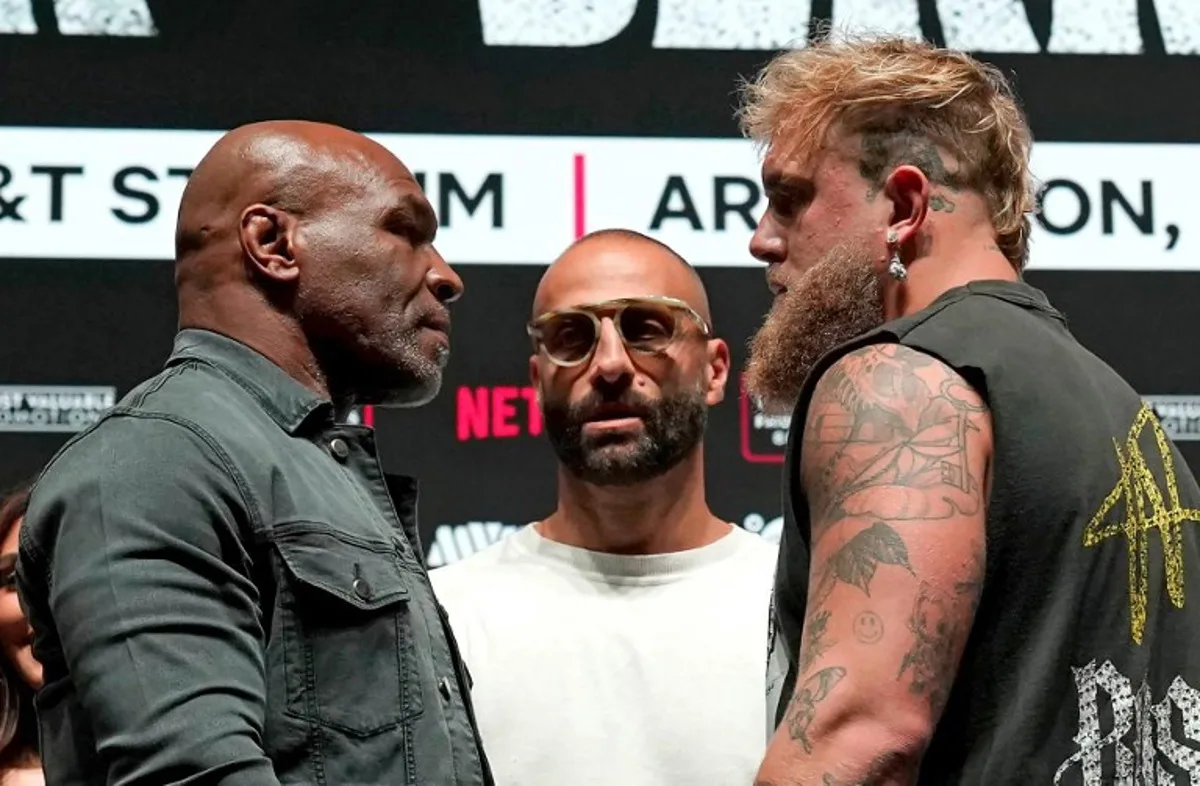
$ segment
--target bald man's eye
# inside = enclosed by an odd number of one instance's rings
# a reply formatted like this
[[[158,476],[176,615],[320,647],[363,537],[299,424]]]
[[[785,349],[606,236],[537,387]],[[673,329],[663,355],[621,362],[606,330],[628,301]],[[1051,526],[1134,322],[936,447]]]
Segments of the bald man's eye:
[[[669,310],[650,307],[630,306],[625,309],[621,316],[621,331],[627,341],[645,345],[663,343],[674,335],[676,326],[674,316]]]
[[[407,241],[414,246],[418,245],[422,242],[421,233],[410,223],[402,221],[390,222],[386,229],[391,233]]]
[[[384,220],[384,230],[403,239],[414,247],[431,242],[432,238],[415,218],[404,213],[393,213]]]

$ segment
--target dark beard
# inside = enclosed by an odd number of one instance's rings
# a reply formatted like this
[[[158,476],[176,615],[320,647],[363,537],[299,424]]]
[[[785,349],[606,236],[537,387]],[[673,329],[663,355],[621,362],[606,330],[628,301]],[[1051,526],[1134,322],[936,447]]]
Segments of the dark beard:
[[[759,399],[759,405],[769,414],[788,414],[795,405],[804,383],[820,358],[833,348],[884,324],[884,314],[881,288],[873,261],[868,254],[848,247],[839,247],[825,256],[776,299],[762,326],[751,341],[746,373],[747,390]]]
[[[607,397],[595,390],[583,400],[572,405],[559,401],[544,400],[543,415],[547,436],[559,460],[568,471],[585,482],[601,486],[625,486],[647,481],[660,476],[680,463],[702,441],[707,422],[708,406],[701,390],[682,391],[654,401],[625,390],[621,395]],[[626,405],[636,410],[643,420],[642,432],[635,437],[625,434],[584,435],[583,426],[601,403]]]

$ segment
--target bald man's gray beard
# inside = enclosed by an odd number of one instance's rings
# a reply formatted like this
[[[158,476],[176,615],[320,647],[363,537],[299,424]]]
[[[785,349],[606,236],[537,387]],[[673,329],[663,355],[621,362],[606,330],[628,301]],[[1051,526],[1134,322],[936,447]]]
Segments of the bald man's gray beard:
[[[884,322],[882,291],[872,256],[864,250],[844,246],[831,251],[776,298],[760,329],[751,340],[746,375],[747,390],[758,399],[760,405],[768,414],[789,414],[796,404],[805,381],[820,358],[836,346],[876,328]]]
[[[434,358],[426,356],[420,345],[422,327],[407,329],[402,340],[400,372],[403,378],[382,405],[397,407],[413,407],[427,404],[439,394],[442,385],[444,370],[449,360],[450,350],[439,346]]]
[[[424,354],[420,346],[420,328],[416,328],[411,334],[406,336],[404,353],[405,363],[404,367],[411,379],[411,385],[407,391],[398,391],[396,406],[418,406],[429,402],[437,396],[442,387],[444,372],[450,358],[450,349],[438,347],[434,358],[430,358]]]
[[[451,352],[440,346],[432,358],[421,347],[421,327],[405,328],[396,341],[395,350],[386,356],[376,355],[356,360],[351,368],[347,367],[345,350],[335,349],[337,361],[329,361],[326,365],[337,370],[334,375],[340,380],[350,378],[348,397],[357,405],[371,405],[389,408],[405,408],[422,406],[436,398],[442,388],[444,372]]]
[[[617,398],[603,398],[597,392],[574,404],[543,399],[543,417],[548,438],[559,460],[568,471],[585,482],[599,486],[626,486],[649,481],[666,473],[694,451],[703,439],[707,423],[708,406],[703,389],[696,388],[667,395],[656,401],[626,391]],[[627,433],[585,434],[583,428],[598,404],[618,401],[637,410],[643,422],[642,432],[633,438]]]

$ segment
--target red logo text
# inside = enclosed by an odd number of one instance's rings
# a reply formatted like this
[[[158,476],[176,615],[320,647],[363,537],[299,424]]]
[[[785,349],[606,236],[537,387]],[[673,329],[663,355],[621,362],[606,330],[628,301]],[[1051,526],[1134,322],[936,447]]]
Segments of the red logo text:
[[[538,406],[536,389],[529,387],[501,386],[487,387],[464,387],[458,387],[456,401],[456,431],[458,441],[495,438],[510,438],[527,435],[538,436],[542,430],[542,417]]]

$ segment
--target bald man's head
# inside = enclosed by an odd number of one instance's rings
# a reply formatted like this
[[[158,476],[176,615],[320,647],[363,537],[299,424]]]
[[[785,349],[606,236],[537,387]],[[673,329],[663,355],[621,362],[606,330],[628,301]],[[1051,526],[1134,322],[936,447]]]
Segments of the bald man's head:
[[[600,300],[649,294],[676,298],[690,304],[711,326],[712,320],[705,287],[698,273],[685,259],[665,243],[633,230],[621,228],[610,228],[594,231],[576,240],[549,266],[540,283],[534,298],[533,317],[555,308],[562,308],[564,288],[567,294],[586,298],[589,291],[617,291],[624,287],[628,294],[595,298]],[[586,299],[572,305],[585,304]]]
[[[449,316],[446,304],[461,294],[461,282],[432,247],[438,221],[410,170],[383,146],[363,135],[332,125],[302,121],[271,121],[238,127],[221,138],[195,168],[181,199],[176,235],[177,271],[181,325],[205,327],[239,337],[279,334],[279,341],[303,342],[303,351],[313,353],[333,396],[381,404],[421,404],[437,392],[448,351]]]
[[[631,230],[613,229],[591,233],[572,244],[545,272],[534,299],[536,349],[530,363],[532,381],[540,393],[547,435],[565,469],[585,481],[599,486],[649,482],[698,452],[707,423],[707,408],[722,399],[730,361],[726,344],[711,335],[711,315],[703,283],[693,268],[666,244]]]
[[[176,236],[176,258],[182,261],[186,256],[236,228],[241,211],[252,204],[262,203],[299,216],[332,196],[378,176],[378,163],[392,161],[411,179],[407,169],[378,143],[341,127],[305,121],[267,121],[238,127],[221,137],[194,169],[184,190],[179,208]]]

